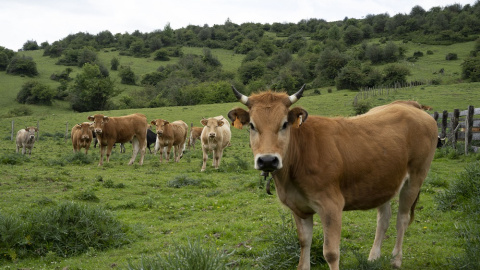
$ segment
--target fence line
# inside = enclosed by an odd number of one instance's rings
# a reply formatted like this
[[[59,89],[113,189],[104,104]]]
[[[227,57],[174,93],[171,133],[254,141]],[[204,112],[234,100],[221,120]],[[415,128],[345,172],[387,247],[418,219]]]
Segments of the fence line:
[[[355,97],[354,96],[353,105],[356,106],[359,99],[367,99],[371,97],[385,95],[389,96],[391,92],[396,93],[398,89],[417,87],[415,86],[426,85],[431,84],[431,81],[421,81],[415,80],[417,81],[403,82],[404,83],[397,82],[392,85],[386,86],[382,85],[378,86],[361,88]]]
[[[448,141],[452,143],[452,147],[456,149],[457,145],[456,145],[459,140],[465,141],[465,152],[466,156],[471,148],[475,152],[479,151],[479,147],[473,146],[471,144],[473,140],[480,140],[480,119],[475,119],[474,115],[480,115],[480,108],[474,108],[474,106],[469,106],[468,110],[461,111],[457,109],[450,113],[446,109],[441,113],[435,112],[431,115],[437,122],[440,132],[440,138],[448,138]],[[442,122],[438,123],[439,118]]]

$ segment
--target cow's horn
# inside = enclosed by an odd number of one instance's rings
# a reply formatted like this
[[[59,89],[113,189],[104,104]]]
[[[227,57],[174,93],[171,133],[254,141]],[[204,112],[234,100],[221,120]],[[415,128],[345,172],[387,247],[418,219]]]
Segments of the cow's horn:
[[[239,101],[243,104],[248,106],[248,101],[249,103],[248,97],[242,94],[232,85],[232,89],[234,94]]]
[[[290,96],[289,97],[290,102],[291,100],[291,104],[294,104],[296,102],[302,97],[305,85],[306,84],[304,84],[299,91],[294,94]]]

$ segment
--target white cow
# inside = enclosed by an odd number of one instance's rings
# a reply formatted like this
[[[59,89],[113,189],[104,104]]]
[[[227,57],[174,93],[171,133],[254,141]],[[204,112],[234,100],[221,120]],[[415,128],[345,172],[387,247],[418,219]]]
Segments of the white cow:
[[[215,169],[218,169],[223,153],[224,148],[230,145],[231,135],[230,127],[230,123],[222,116],[219,116],[206,119],[202,119],[201,122],[204,127],[201,134],[201,139],[203,154],[203,165],[201,171],[205,171],[206,167],[206,162],[208,158],[208,152],[213,151],[213,165]]]
[[[21,147],[22,149],[22,154],[26,154],[26,150],[28,150],[29,155],[31,155],[31,152],[35,142],[35,132],[38,132],[38,129],[35,127],[27,127],[24,129],[22,129],[17,132],[16,139],[16,152],[18,153]]]

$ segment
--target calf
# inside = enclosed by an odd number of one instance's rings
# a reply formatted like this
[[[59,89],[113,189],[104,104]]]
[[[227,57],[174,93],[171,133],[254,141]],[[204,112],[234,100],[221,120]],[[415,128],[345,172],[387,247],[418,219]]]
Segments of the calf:
[[[93,139],[93,132],[92,132],[94,128],[89,122],[83,122],[82,124],[78,124],[73,127],[71,131],[71,135],[73,150],[74,153],[79,152],[81,148],[85,148],[85,153],[86,155],[88,151],[90,146]]]
[[[158,149],[162,149],[166,148],[166,159],[168,163],[172,146],[174,147],[174,158],[175,162],[179,162],[180,158],[183,156],[183,152],[185,148],[188,127],[186,123],[180,120],[171,123],[168,121],[160,119],[152,120],[151,124],[156,126],[156,130],[157,138],[155,148],[155,153]],[[163,160],[163,150],[160,156],[160,162],[164,161]]]
[[[16,152],[18,153],[20,148],[22,148],[22,154],[25,154],[27,149],[28,150],[28,154],[31,155],[32,149],[34,147],[35,139],[35,132],[38,132],[38,129],[35,127],[27,127],[24,129],[22,129],[17,132],[16,139]]]
[[[154,132],[150,129],[148,129],[147,132],[147,147],[149,150],[150,154],[152,154],[152,151],[150,147],[151,144],[156,143],[157,136],[155,132]]]
[[[193,123],[191,123],[190,134],[187,145],[189,150],[192,146],[194,150],[195,148],[195,144],[197,139],[200,139],[203,128],[204,127],[195,127],[194,128]]]
[[[145,115],[137,113],[135,114],[119,117],[110,117],[99,114],[93,116],[89,116],[88,120],[93,121],[94,130],[101,147],[99,166],[103,165],[103,158],[106,150],[107,159],[106,159],[108,163],[113,146],[116,142],[121,143],[132,142],[133,150],[132,157],[129,163],[129,165],[133,164],[139,151],[140,151],[141,157],[139,163],[142,166],[144,158],[146,145],[146,140],[148,125]]]
[[[224,148],[230,144],[231,136],[230,125],[228,121],[222,116],[218,116],[210,118],[201,120],[201,123],[204,127],[201,134],[201,139],[203,155],[203,163],[201,171],[205,171],[206,167],[206,163],[208,158],[208,154],[211,150],[213,153],[213,168],[218,169],[223,153]]]

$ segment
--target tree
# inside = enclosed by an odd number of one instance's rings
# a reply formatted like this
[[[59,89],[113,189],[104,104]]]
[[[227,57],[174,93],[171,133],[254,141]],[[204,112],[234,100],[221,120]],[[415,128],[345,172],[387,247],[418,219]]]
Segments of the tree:
[[[16,99],[19,103],[26,104],[52,105],[52,101],[56,94],[56,91],[48,86],[37,81],[27,81],[22,87],[18,94]]]
[[[119,65],[120,65],[119,59],[115,57],[114,56],[111,60],[111,70],[117,70]]]
[[[31,77],[38,75],[36,64],[33,59],[32,57],[28,57],[24,56],[20,57],[18,56],[14,56],[7,67],[6,72],[8,74],[21,75],[25,75]]]
[[[257,61],[254,61],[250,62],[242,63],[238,71],[239,76],[243,84],[247,84],[251,81],[260,78],[264,75],[265,71],[265,64],[261,62]]]
[[[99,67],[96,65],[87,63],[82,67],[82,72],[77,75],[70,89],[70,100],[72,109],[79,112],[83,112],[97,110],[103,110],[108,109],[110,99],[121,93],[115,89],[113,81],[108,77],[104,77],[101,72]]]
[[[341,69],[335,81],[337,90],[347,89],[354,90],[359,90],[364,84],[365,77],[360,68],[355,65],[351,64],[347,64],[346,66]]]
[[[25,42],[23,45],[22,49],[25,51],[32,50],[36,50],[40,49],[40,48],[36,41],[32,40],[28,40],[30,41]]]
[[[347,28],[344,32],[343,36],[344,42],[348,45],[354,45],[360,43],[363,39],[364,32],[361,30],[357,27],[353,25],[351,25],[347,27]]]
[[[169,61],[170,59],[168,55],[168,51],[165,49],[160,49],[156,51],[155,50],[154,56],[154,60],[159,61]]]

